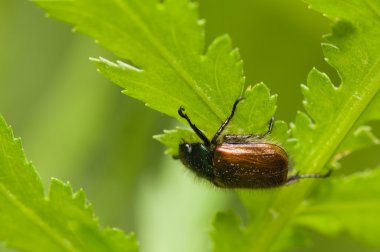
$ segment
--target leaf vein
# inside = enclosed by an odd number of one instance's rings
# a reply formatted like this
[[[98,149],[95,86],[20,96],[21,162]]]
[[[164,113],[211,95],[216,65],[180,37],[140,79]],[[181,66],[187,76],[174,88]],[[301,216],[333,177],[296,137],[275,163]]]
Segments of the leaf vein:
[[[216,107],[212,105],[206,94],[199,89],[197,81],[193,79],[191,75],[179,64],[177,63],[175,59],[171,54],[152,34],[145,24],[141,21],[139,17],[130,10],[129,6],[120,0],[113,0],[116,4],[122,8],[125,12],[129,14],[131,18],[135,21],[145,35],[152,44],[160,53],[168,64],[174,69],[190,88],[192,88],[196,94],[200,97],[201,101],[208,106],[213,113],[222,120],[224,116],[222,112]]]
[[[9,202],[11,203],[25,215],[30,221],[38,226],[45,231],[45,234],[51,238],[55,243],[62,247],[65,251],[72,252],[78,252],[81,250],[76,249],[69,241],[61,238],[59,234],[56,233],[56,230],[53,229],[40,218],[34,211],[30,209],[18,200],[16,196],[9,191],[3,184],[0,184],[0,190]]]

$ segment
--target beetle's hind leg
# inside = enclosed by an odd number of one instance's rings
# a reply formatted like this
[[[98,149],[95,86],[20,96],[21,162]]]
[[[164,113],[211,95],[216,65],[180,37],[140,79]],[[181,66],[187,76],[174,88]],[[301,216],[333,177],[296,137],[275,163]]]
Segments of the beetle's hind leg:
[[[300,180],[300,179],[309,178],[326,178],[330,176],[332,172],[332,169],[329,170],[329,171],[324,174],[298,174],[298,173],[292,176],[288,177],[287,181],[286,181],[285,185],[288,185],[296,182]]]
[[[267,136],[272,133],[274,122],[274,118],[272,115],[270,122],[269,120],[269,124],[267,132],[263,133],[265,134],[259,135],[252,135],[255,137],[259,139],[265,138]]]

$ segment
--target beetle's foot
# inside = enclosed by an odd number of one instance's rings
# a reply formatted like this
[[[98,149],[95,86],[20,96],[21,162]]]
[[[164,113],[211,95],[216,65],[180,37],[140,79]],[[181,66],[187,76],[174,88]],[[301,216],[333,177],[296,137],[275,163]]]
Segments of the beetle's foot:
[[[300,180],[299,171],[297,171],[296,174],[293,175],[289,177],[288,178],[285,184],[286,185],[292,184],[298,182],[299,178]]]
[[[178,110],[178,114],[183,118],[187,119],[188,117],[184,112],[185,110],[181,105]]]

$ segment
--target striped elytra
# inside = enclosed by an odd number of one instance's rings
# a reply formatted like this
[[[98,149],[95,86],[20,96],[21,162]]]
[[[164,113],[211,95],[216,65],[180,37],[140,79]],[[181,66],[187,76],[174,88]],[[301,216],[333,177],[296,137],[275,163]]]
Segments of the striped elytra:
[[[213,183],[221,187],[236,188],[261,188],[278,186],[286,183],[288,171],[288,157],[285,151],[280,147],[274,144],[258,142],[233,144],[224,142],[216,146],[216,147],[213,153],[213,164],[215,177]]]

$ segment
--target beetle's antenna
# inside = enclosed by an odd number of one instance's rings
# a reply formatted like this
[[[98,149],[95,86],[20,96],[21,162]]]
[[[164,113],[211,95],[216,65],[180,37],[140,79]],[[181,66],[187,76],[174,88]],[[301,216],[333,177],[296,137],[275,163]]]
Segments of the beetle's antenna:
[[[237,105],[240,101],[244,99],[245,98],[238,98],[234,103],[231,113],[229,116],[223,123],[218,130],[214,136],[211,141],[211,144],[215,144],[217,139],[223,131],[230,121],[234,115]]]
[[[182,107],[181,106],[178,110],[178,114],[183,118],[187,120],[188,123],[193,130],[204,143],[206,146],[210,146],[210,142],[208,138],[204,135],[204,133],[193,124],[189,118],[184,112],[185,109]]]
[[[331,169],[330,169],[324,174],[301,174],[299,175],[298,173],[293,176],[289,177],[285,183],[286,185],[294,183],[301,179],[308,178],[326,178],[330,176],[333,170]]]

